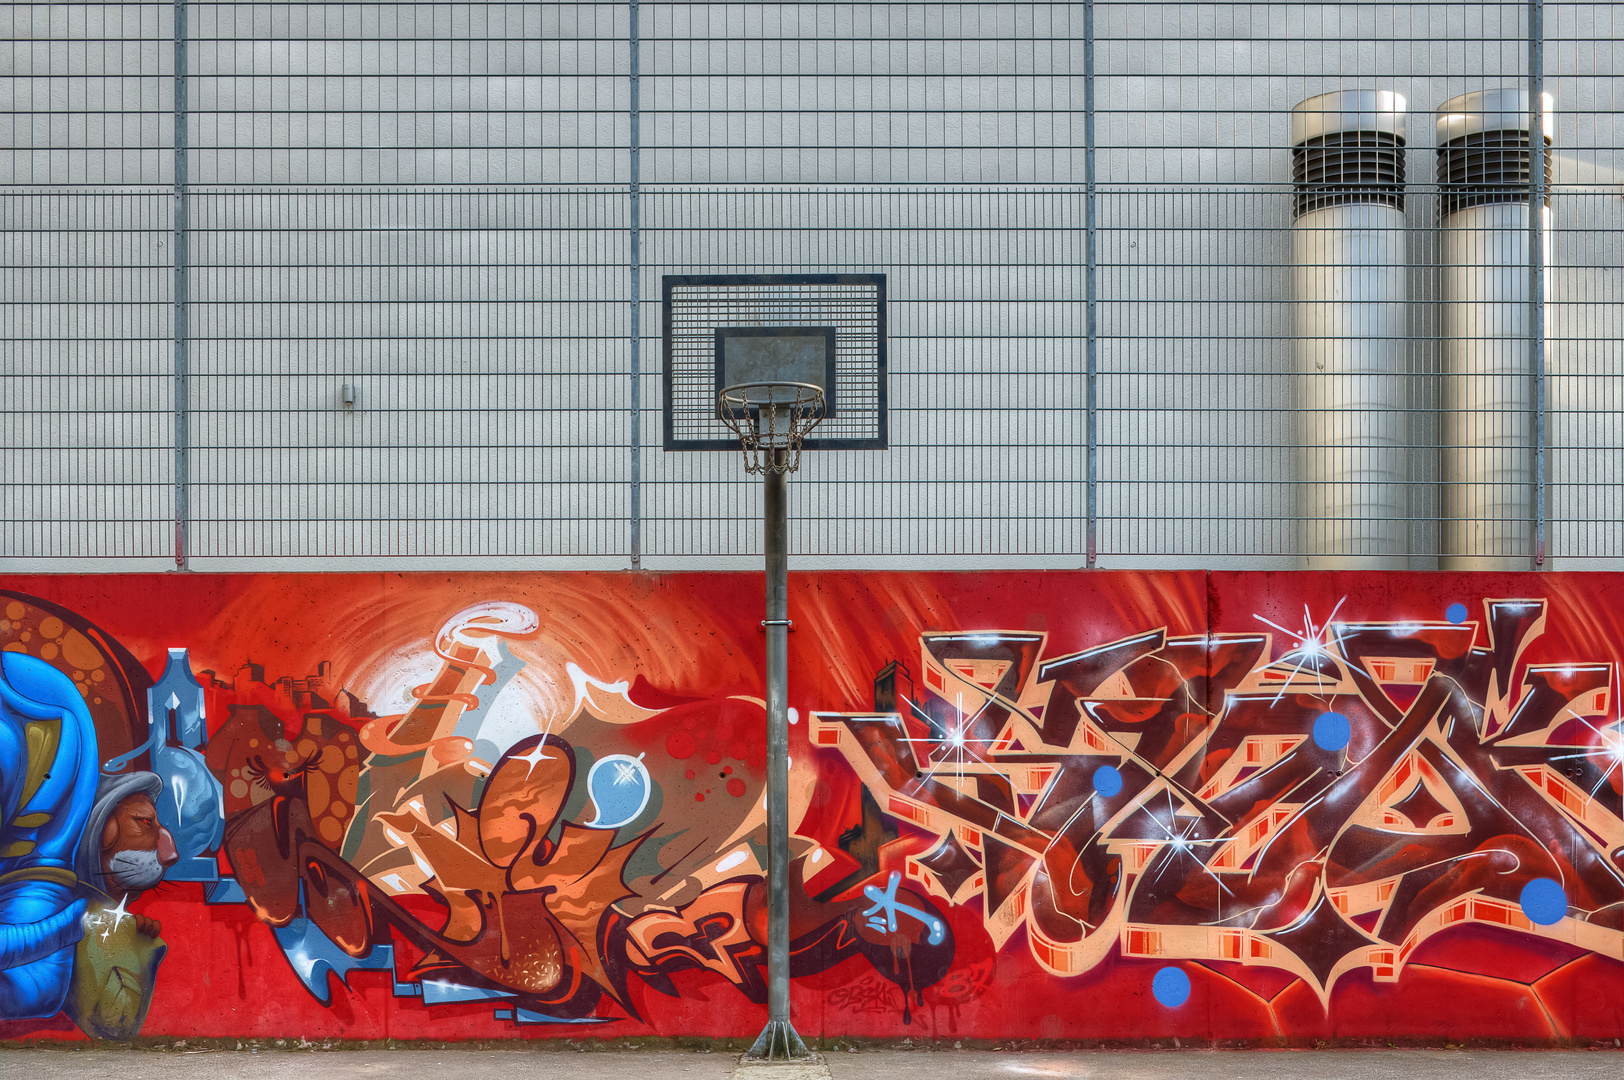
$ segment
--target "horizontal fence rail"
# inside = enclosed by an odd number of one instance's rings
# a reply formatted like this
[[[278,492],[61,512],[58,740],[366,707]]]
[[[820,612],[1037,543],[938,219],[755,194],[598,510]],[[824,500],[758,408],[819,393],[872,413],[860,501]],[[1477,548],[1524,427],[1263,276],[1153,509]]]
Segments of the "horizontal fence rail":
[[[1421,3],[242,3],[184,0],[81,7],[19,4],[0,12],[9,64],[0,73],[0,242],[4,471],[0,484],[0,559],[11,568],[309,566],[753,567],[762,548],[760,489],[735,453],[662,451],[661,294],[667,274],[886,274],[889,449],[810,452],[791,486],[792,550],[811,565],[1336,567],[1549,569],[1624,566],[1624,3]],[[1369,129],[1303,103],[1378,91],[1403,97],[1403,128]],[[1504,91],[1525,111],[1465,107],[1440,130],[1437,110],[1464,95]],[[1548,144],[1526,137],[1543,93],[1551,99]]]

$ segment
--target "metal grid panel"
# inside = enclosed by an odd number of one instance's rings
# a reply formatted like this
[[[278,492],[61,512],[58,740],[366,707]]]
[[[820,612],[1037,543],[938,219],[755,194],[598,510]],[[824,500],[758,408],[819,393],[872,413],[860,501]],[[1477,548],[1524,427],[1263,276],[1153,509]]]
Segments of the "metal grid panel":
[[[738,327],[827,327],[833,336],[833,376],[826,388],[830,410],[804,442],[805,449],[885,449],[886,437],[884,283],[882,275],[808,281],[804,274],[777,281],[763,276],[704,275],[695,277],[666,277],[662,283],[664,400],[670,420],[666,435],[668,449],[739,449],[739,439],[718,417],[717,330]]]
[[[170,271],[164,251],[172,236],[169,195],[131,192],[115,195],[69,189],[11,193],[0,201],[0,352],[0,434],[6,477],[0,502],[0,553],[16,557],[165,558],[173,553],[173,477]]]
[[[1084,3],[736,3],[693,1],[642,3],[644,182],[665,184],[762,183],[914,184],[1075,183],[1083,180]]]
[[[615,555],[625,550],[627,507],[624,403],[626,316],[624,272],[616,266],[625,236],[625,200],[618,192],[538,189],[211,189],[193,193],[193,551],[198,558]],[[343,403],[344,386],[353,387],[354,405]]]
[[[658,285],[664,273],[887,273],[892,450],[812,454],[794,484],[795,550],[836,563],[1061,565],[1292,564],[1399,549],[1404,566],[1438,566],[1487,504],[1502,520],[1479,547],[1510,565],[1579,566],[1624,559],[1624,233],[1619,118],[1621,4],[1497,3],[220,3],[7,7],[0,190],[7,260],[6,435],[22,467],[6,477],[2,556],[30,560],[197,554],[200,567],[350,560],[539,560],[548,565],[748,565],[760,547],[758,494],[732,455],[661,453]],[[1409,102],[1400,359],[1392,371],[1341,381],[1401,414],[1376,426],[1403,466],[1393,481],[1313,479],[1339,452],[1316,432],[1348,423],[1353,411],[1302,396],[1290,119],[1295,104],[1323,92],[1381,87]],[[1542,247],[1509,209],[1498,230],[1441,221],[1432,110],[1458,94],[1538,82],[1555,100],[1553,187]],[[1472,276],[1507,288],[1472,311],[1501,328],[1474,331],[1448,300]],[[1463,396],[1459,350],[1487,341],[1503,363]],[[1348,494],[1386,516],[1356,520],[1324,499]],[[192,525],[191,547],[174,547],[176,515]],[[1542,277],[1525,272],[1530,250],[1549,263]],[[1461,475],[1475,453],[1491,475]]]
[[[171,5],[130,3],[99,8],[19,3],[0,9],[0,249],[0,445],[5,446],[0,493],[0,558],[143,560],[161,566],[173,552],[172,205],[170,182]]]
[[[247,4],[193,3],[190,130],[193,160],[193,553],[200,561],[287,558],[622,558],[628,533],[626,196],[628,167],[627,8],[622,4]]]
[[[1558,559],[1624,559],[1624,272],[1624,77],[1624,6],[1613,4],[1562,4],[1545,9],[1547,89],[1557,101],[1557,182],[1552,196],[1547,305],[1550,553]]]
[[[85,5],[9,3],[0,10],[0,158],[0,185],[123,185],[168,184],[172,181],[173,9],[172,3],[128,3]]]
[[[1097,11],[1100,344],[1099,519],[1101,565],[1124,565],[1163,555],[1178,561],[1276,556],[1282,565],[1316,565],[1316,555],[1382,555],[1355,527],[1341,531],[1357,541],[1333,551],[1304,544],[1324,522],[1303,512],[1316,499],[1301,464],[1317,452],[1314,429],[1345,419],[1305,404],[1293,364],[1303,312],[1293,312],[1290,123],[1292,106],[1315,95],[1345,89],[1396,89],[1409,102],[1405,361],[1382,393],[1403,404],[1395,447],[1405,455],[1405,474],[1394,483],[1401,553],[1414,568],[1451,564],[1464,534],[1483,529],[1480,565],[1532,566],[1537,544],[1537,375],[1528,335],[1526,203],[1519,234],[1441,219],[1432,112],[1449,98],[1482,88],[1528,86],[1529,4],[1168,3],[1099,4]],[[1609,34],[1616,6],[1550,5],[1543,57],[1557,111],[1546,314],[1546,467],[1551,527],[1546,553],[1564,557],[1619,557],[1618,395],[1616,115],[1619,45]],[[1464,341],[1517,356],[1518,366],[1480,379],[1488,388],[1465,393],[1450,350]],[[1447,303],[1460,278],[1492,279],[1482,288],[1494,297],[1461,317]],[[1483,505],[1498,507],[1513,522],[1479,522]],[[1484,480],[1461,472],[1473,456],[1488,463]]]
[[[721,187],[697,191],[659,187],[645,192],[643,295],[656,298],[665,272],[857,273],[884,266],[888,290],[890,449],[808,453],[793,481],[790,499],[792,551],[805,556],[1063,556],[1081,562],[1084,511],[1082,205],[1080,190],[1051,188],[799,189]],[[744,556],[760,551],[761,484],[745,474],[737,451],[662,454],[659,409],[644,414],[644,485],[645,557],[662,566]],[[647,303],[642,317],[646,400],[658,403],[659,304]]]
[[[1130,564],[1147,556],[1190,560],[1263,556],[1282,566],[1297,566],[1306,552],[1300,462],[1315,451],[1315,430],[1342,419],[1333,413],[1298,411],[1290,114],[1299,101],[1345,88],[1397,90],[1409,100],[1407,346],[1395,396],[1406,402],[1406,423],[1398,435],[1409,469],[1397,483],[1407,551],[1435,558],[1438,415],[1431,276],[1427,268],[1436,211],[1429,187],[1430,107],[1456,93],[1450,71],[1498,80],[1518,61],[1519,7],[1491,5],[1294,4],[1100,4],[1096,23],[1100,187],[1099,544],[1102,565]],[[1336,554],[1366,558],[1385,554],[1362,545]],[[1354,504],[1364,492],[1346,491],[1342,500]]]
[[[200,184],[602,184],[628,179],[627,6],[619,3],[236,3],[193,0],[190,21],[192,182]]]
[[[831,560],[1007,560],[1078,565],[1085,560],[1083,220],[1085,4],[727,3],[642,3],[644,107],[644,298],[654,298],[663,273],[886,273],[888,289],[890,450],[822,452],[805,457],[790,494],[792,552]],[[649,566],[709,565],[761,551],[759,486],[744,474],[736,453],[645,455],[643,554]],[[644,447],[659,446],[658,411],[648,410],[642,425]],[[642,320],[645,367],[656,348],[658,324]],[[654,381],[645,379],[643,401],[658,403]]]

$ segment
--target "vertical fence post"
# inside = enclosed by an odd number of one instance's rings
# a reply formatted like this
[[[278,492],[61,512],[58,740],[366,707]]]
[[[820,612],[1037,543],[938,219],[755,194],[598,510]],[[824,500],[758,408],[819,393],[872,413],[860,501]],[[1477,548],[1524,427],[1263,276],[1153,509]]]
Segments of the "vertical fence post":
[[[1097,489],[1098,485],[1097,404],[1097,299],[1096,192],[1097,182],[1095,140],[1095,67],[1094,0],[1087,0],[1084,9],[1085,52],[1084,59],[1085,207],[1086,298],[1086,566],[1093,569],[1097,564]]]
[[[1544,244],[1543,210],[1545,206],[1547,149],[1544,132],[1543,14],[1545,0],[1528,0],[1529,127],[1530,153],[1529,273],[1529,324],[1530,362],[1533,381],[1534,438],[1533,491],[1534,514],[1533,561],[1535,569],[1543,569],[1546,560],[1547,490],[1545,471],[1546,447],[1546,428]]]
[[[174,558],[178,570],[187,568],[189,549],[189,267],[187,86],[188,82],[187,17],[189,0],[175,0],[173,9],[174,37],[173,136],[173,195],[174,199],[172,256],[174,265],[173,296],[173,366],[174,374],[173,425],[174,459]]]
[[[640,314],[640,55],[639,0],[629,0],[629,260],[630,468],[629,514],[630,518],[630,565],[636,570],[641,564],[641,451],[640,428],[641,415]]]

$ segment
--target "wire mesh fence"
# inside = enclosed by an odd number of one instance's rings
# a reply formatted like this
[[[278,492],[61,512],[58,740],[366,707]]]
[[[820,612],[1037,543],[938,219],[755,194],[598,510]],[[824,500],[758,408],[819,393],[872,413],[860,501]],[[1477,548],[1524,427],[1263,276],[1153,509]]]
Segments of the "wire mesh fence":
[[[612,556],[625,551],[627,456],[625,452],[626,322],[624,271],[617,267],[625,236],[625,198],[617,191],[359,187],[262,191],[211,188],[192,192],[191,544],[196,557],[481,557]]]
[[[1616,566],[1624,551],[1624,175],[1620,166],[1621,4],[1493,3],[232,3],[13,5],[4,12],[0,221],[6,446],[0,550],[8,565],[70,568],[94,559],[199,567],[405,565],[748,566],[760,548],[760,493],[733,453],[661,451],[661,280],[676,274],[886,274],[890,449],[810,453],[792,487],[793,549],[826,565]],[[1550,96],[1549,144],[1535,137],[1541,92]],[[1384,92],[1377,121],[1345,104]]]

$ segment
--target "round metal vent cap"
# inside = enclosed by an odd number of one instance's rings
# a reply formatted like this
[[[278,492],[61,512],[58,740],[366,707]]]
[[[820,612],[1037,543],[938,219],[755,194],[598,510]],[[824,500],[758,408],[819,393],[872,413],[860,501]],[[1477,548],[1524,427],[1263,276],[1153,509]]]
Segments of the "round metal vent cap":
[[[1324,94],[1305,100],[1294,108],[1291,119],[1291,142],[1294,147],[1317,137],[1344,132],[1378,132],[1392,135],[1402,142],[1406,134],[1406,98],[1397,92],[1381,90],[1343,90]]]
[[[1453,98],[1441,105],[1436,114],[1436,146],[1441,147],[1457,139],[1486,132],[1505,131],[1527,132],[1529,128],[1529,97],[1526,87],[1503,87],[1478,91]],[[1543,127],[1546,140],[1551,141],[1554,134],[1554,100],[1550,94],[1543,94]]]

